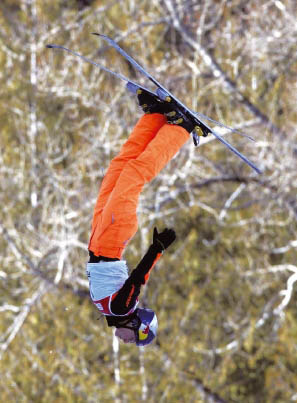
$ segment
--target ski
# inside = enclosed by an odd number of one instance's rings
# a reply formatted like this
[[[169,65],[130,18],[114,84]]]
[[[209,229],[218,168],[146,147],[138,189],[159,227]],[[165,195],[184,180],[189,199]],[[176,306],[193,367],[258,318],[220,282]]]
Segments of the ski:
[[[98,36],[104,40],[112,47],[117,51],[137,69],[140,73],[150,80],[157,88],[156,92],[160,99],[164,101],[168,97],[176,104],[185,116],[193,121],[201,130],[203,136],[207,136],[210,132],[213,135],[229,149],[246,163],[259,174],[263,173],[257,166],[241,153],[206,124],[201,121],[192,110],[191,110],[185,105],[168,90],[159,82],[148,72],[134,59],[121,48],[114,40],[107,36],[97,33],[92,33]],[[198,143],[197,142],[197,138],[194,137],[194,142]]]
[[[214,136],[229,149],[246,163],[259,174],[263,173],[257,166],[246,157],[205,123],[201,119],[208,120],[215,123],[220,126],[225,128],[231,132],[238,133],[252,140],[252,138],[239,131],[214,120],[200,113],[192,111],[177,98],[140,65],[113,40],[109,37],[98,33],[92,33],[97,36],[98,36],[107,42],[112,47],[121,54],[124,58],[130,62],[132,66],[148,79],[157,87],[156,92],[154,92],[122,75],[107,68],[78,53],[60,45],[50,44],[46,45],[47,48],[52,48],[64,50],[72,54],[110,74],[126,82],[126,88],[131,92],[135,94],[140,89],[163,101],[168,100],[178,107],[181,112],[196,125],[195,129],[192,134],[195,146],[199,145],[199,136],[203,136],[205,137],[210,133]]]
[[[131,92],[134,92],[136,87],[148,92],[152,95],[158,98],[156,94],[152,92],[148,89],[144,87],[139,84],[134,82],[123,75],[119,73],[113,71],[100,64],[95,62],[88,58],[82,55],[63,46],[59,45],[51,44],[49,44],[45,47],[52,49],[59,49],[64,50],[80,58],[86,62],[87,62],[114,76],[119,79],[123,80],[127,83],[127,87]],[[128,88],[128,84],[131,84],[131,90],[130,87]]]
[[[82,55],[63,46],[59,45],[51,44],[46,45],[47,48],[58,49],[64,50],[70,53],[95,66],[100,68],[102,70],[111,74],[127,83],[126,86],[128,90],[135,94],[136,94],[138,88],[139,88],[153,96],[158,97],[155,93],[139,84],[134,82],[123,75],[119,73],[113,71],[100,64],[95,62],[88,58]],[[254,141],[253,138],[233,128],[223,124],[201,113],[192,111],[192,113],[203,119],[209,120],[219,126],[227,129],[228,131],[236,133],[247,138],[252,141]]]

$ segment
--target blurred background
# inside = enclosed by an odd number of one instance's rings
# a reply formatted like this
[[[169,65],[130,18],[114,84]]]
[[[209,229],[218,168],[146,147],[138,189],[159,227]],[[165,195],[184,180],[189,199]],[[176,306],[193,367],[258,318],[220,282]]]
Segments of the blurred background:
[[[296,199],[297,171],[296,157],[297,121],[297,3],[293,0],[102,0],[1,0],[0,9],[0,168],[1,172],[0,255],[0,352],[1,368],[0,393],[2,402],[284,402],[297,401],[297,314],[296,291],[297,272]],[[158,264],[142,296],[142,305],[152,307],[159,316],[158,342],[143,350],[119,343],[89,299],[85,268],[92,213],[99,186],[110,161],[118,151],[141,114],[137,101],[121,81],[65,52],[46,48],[47,43],[62,44],[154,90],[124,59],[101,40],[91,35],[94,31],[110,36],[189,107],[253,136],[255,142],[220,129],[220,133],[265,172],[259,176],[211,135],[196,149],[190,140],[177,156],[142,193],[139,209],[139,230],[124,256],[130,268],[134,268],[150,244],[154,226],[175,228],[178,239]]]

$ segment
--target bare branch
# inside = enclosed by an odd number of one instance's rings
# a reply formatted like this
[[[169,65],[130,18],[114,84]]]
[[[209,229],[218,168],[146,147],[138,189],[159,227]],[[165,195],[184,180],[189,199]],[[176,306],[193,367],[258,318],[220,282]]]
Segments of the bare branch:
[[[197,42],[192,35],[181,21],[178,16],[174,8],[171,0],[164,0],[164,4],[165,3],[172,20],[174,26],[181,34],[184,40],[194,49],[200,54],[204,62],[210,69],[213,73],[214,77],[222,79],[223,83],[233,92],[235,93],[239,101],[243,103],[248,110],[255,116],[266,126],[274,133],[279,135],[279,136],[284,139],[288,136],[272,122],[267,115],[260,111],[260,109],[254,104],[245,96],[243,95],[237,87],[236,82],[231,79],[223,70],[222,68],[212,55],[207,52],[200,43]]]

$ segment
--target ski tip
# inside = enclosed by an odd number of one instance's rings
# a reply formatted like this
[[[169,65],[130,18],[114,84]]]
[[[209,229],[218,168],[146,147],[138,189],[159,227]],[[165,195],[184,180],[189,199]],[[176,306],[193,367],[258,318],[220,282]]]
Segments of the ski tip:
[[[49,48],[53,48],[55,46],[51,44],[47,44],[46,47]]]
[[[245,161],[256,173],[260,175],[264,173],[264,171],[260,169],[250,161],[248,160],[246,161]]]
[[[104,35],[94,32],[90,34],[98,36],[101,36],[99,37],[104,37]]]
[[[104,40],[110,43],[113,43],[114,41],[114,40],[107,36],[103,34],[97,33],[95,33],[95,32],[91,34],[98,36]]]
[[[260,175],[264,173],[264,171],[256,167],[255,171]]]

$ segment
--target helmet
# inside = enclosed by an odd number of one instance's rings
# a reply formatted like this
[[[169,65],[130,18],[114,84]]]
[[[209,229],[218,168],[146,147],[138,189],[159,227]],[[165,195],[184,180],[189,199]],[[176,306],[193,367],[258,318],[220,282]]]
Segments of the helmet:
[[[139,319],[139,325],[137,329],[135,329],[136,341],[136,346],[144,346],[150,344],[155,337],[157,333],[158,325],[157,317],[154,311],[150,309],[138,308],[135,313]]]
[[[158,324],[157,317],[154,311],[150,309],[142,308],[137,308],[131,315],[124,317],[116,317],[106,316],[107,321],[109,326],[114,326],[117,328],[125,328],[133,330],[135,334],[135,342],[137,346],[144,346],[150,344],[155,337],[157,332]]]

